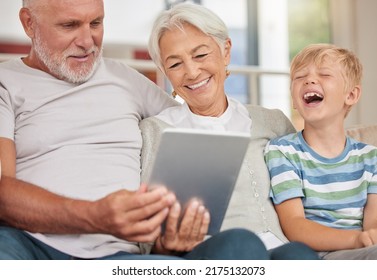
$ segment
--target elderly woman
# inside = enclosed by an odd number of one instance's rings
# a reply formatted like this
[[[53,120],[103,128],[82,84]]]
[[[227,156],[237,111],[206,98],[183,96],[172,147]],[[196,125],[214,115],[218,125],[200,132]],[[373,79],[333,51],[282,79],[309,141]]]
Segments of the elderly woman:
[[[157,116],[146,120],[141,123],[144,140],[144,144],[142,156],[143,164],[143,178],[149,174],[149,164],[152,160],[158,141],[157,135],[166,127],[196,128],[200,129],[247,132],[251,134],[251,142],[224,221],[222,227],[222,231],[233,228],[242,228],[257,232],[262,239],[269,237],[273,239],[274,245],[266,242],[267,248],[278,247],[268,251],[270,259],[317,259],[316,254],[303,244],[297,243],[285,243],[286,239],[278,226],[273,228],[269,220],[277,218],[268,199],[269,180],[263,157],[263,149],[268,139],[294,130],[288,119],[278,110],[269,110],[254,106],[247,108],[238,101],[227,96],[224,89],[224,83],[229,73],[226,67],[230,64],[231,44],[226,25],[215,13],[200,5],[184,3],[176,5],[168,11],[162,12],[155,22],[149,41],[149,54],[158,67],[166,76],[174,89],[173,96],[178,95],[185,101],[183,105],[170,108],[164,111]],[[156,243],[175,250],[175,246],[186,247],[181,244],[194,244],[190,240],[198,240],[205,236],[193,234],[184,230],[190,227],[184,218],[180,224],[176,222],[181,210],[178,204],[172,209],[168,219],[170,223],[170,230],[158,239]],[[269,130],[264,130],[263,123],[266,117],[276,119],[276,126]],[[203,232],[209,223],[204,219],[200,228],[200,221],[192,224],[198,227],[197,232]],[[258,213],[254,211],[255,207],[264,208],[265,217],[257,217]],[[257,195],[267,199],[258,201],[250,200]],[[264,219],[262,226],[258,226],[256,220]],[[175,244],[169,244],[168,240],[175,240]],[[264,181],[264,186],[258,183]],[[240,254],[245,253],[241,248]]]

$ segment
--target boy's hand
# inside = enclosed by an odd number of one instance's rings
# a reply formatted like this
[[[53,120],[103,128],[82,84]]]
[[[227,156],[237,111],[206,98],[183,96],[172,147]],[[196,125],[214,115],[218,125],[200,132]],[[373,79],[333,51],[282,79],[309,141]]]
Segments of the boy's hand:
[[[355,248],[359,248],[371,246],[377,244],[377,229],[369,229],[371,230],[362,231],[357,237],[355,241],[356,245],[355,244]]]

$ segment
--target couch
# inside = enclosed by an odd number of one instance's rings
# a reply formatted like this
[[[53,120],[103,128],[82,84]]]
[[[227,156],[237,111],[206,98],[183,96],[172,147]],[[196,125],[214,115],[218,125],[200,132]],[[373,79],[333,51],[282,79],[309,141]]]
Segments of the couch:
[[[241,171],[223,223],[222,230],[234,227],[244,227],[257,233],[269,231],[284,242],[288,241],[281,229],[275,210],[269,198],[269,179],[268,172],[264,164],[263,149],[269,139],[288,133],[295,131],[293,125],[283,113],[279,110],[267,109],[259,106],[247,105],[251,117],[253,121],[252,130],[252,138],[249,147],[247,156],[252,159],[252,174],[244,165]],[[147,179],[153,157],[157,149],[160,133],[168,125],[152,117],[141,122],[140,126],[143,137],[142,162],[142,180]],[[377,145],[377,125],[360,125],[347,128],[347,134],[356,139],[373,145]],[[248,176],[253,176],[252,181]]]

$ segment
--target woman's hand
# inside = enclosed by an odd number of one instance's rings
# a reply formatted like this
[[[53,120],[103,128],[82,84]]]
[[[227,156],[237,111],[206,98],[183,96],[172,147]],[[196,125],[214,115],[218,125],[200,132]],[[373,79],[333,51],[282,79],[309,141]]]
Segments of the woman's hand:
[[[210,220],[210,215],[206,208],[197,200],[192,200],[187,207],[181,220],[181,205],[177,202],[172,206],[169,212],[166,223],[165,232],[157,238],[153,252],[157,253],[170,254],[181,252],[187,252],[192,250],[197,245],[202,242],[208,231]]]

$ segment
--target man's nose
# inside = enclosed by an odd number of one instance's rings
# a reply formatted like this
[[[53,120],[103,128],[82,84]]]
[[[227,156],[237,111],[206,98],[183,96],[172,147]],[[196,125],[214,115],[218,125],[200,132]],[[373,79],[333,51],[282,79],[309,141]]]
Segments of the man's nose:
[[[77,46],[85,50],[88,50],[93,47],[94,44],[93,33],[90,27],[84,26],[81,29],[80,27],[79,33],[75,42]]]

